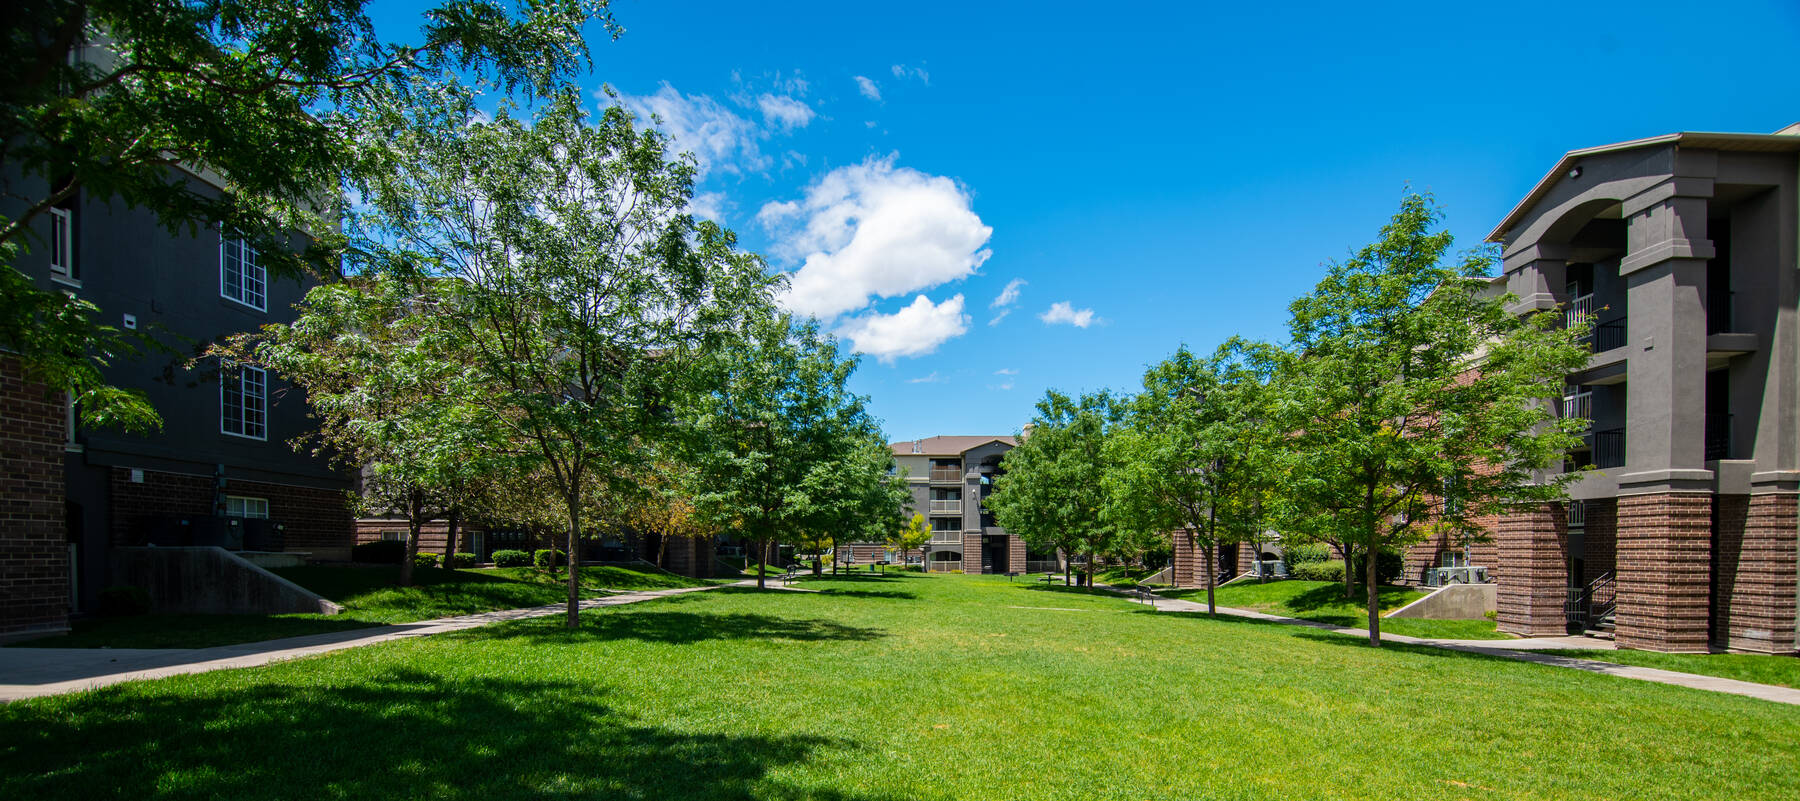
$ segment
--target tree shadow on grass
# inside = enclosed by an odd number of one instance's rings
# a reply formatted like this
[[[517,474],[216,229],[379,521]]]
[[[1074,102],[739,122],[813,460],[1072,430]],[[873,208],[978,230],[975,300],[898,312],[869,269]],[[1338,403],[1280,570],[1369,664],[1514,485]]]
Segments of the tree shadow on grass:
[[[483,639],[522,639],[535,644],[564,644],[629,640],[675,644],[686,644],[714,640],[788,640],[804,642],[835,641],[868,642],[888,635],[881,629],[852,626],[825,619],[798,619],[750,613],[700,613],[659,610],[626,613],[588,612],[582,615],[580,628],[572,629],[562,627],[560,618],[532,621],[516,625],[485,627],[464,632],[462,636]]]
[[[1341,647],[1370,648],[1366,635],[1329,631],[1327,627],[1348,628],[1360,628],[1360,618],[1355,625],[1347,626],[1310,619],[1297,623],[1292,623],[1222,614],[1210,618],[1203,612],[1155,612],[1143,608],[1141,614],[1155,614],[1178,619],[1214,622],[1222,625],[1260,628],[1288,633],[1295,637]],[[1441,657],[1462,657],[1479,660],[1494,660],[1515,661],[1499,655],[1388,641],[1384,641],[1379,650],[1383,651]]]
[[[1366,607],[1367,589],[1359,583],[1353,597],[1346,598],[1341,583],[1316,587],[1294,596],[1282,603],[1286,608],[1295,613],[1305,613],[1328,608],[1341,608],[1347,606]],[[1379,600],[1381,608],[1385,610],[1396,606],[1416,590],[1404,587],[1384,586],[1379,589]],[[1338,617],[1308,616],[1312,619],[1331,622]],[[1354,621],[1357,617],[1351,616],[1344,619]]]
[[[818,752],[858,748],[854,741],[816,736],[675,731],[643,723],[609,708],[591,685],[515,678],[452,678],[406,668],[389,668],[370,676],[337,678],[317,685],[255,684],[215,693],[166,683],[128,685],[77,696],[0,707],[0,798],[135,799],[152,797],[237,798],[471,799],[570,798],[745,799],[755,797],[803,797],[848,801],[877,797],[789,786],[769,774],[778,768],[809,762]]]
[[[1030,584],[1017,585],[1022,589],[1038,592],[1047,592],[1082,595],[1120,599],[1127,597],[1112,591],[1086,587],[1069,586],[1058,584],[1047,584],[1040,582],[1034,582]]]

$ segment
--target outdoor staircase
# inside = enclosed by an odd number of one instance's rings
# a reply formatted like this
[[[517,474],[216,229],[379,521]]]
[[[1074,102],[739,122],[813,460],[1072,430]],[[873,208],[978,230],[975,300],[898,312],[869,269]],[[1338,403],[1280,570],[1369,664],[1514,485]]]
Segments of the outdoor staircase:
[[[1565,615],[1571,632],[1603,632],[1610,635],[1615,629],[1617,605],[1615,575],[1608,571],[1582,587],[1570,587],[1565,605]]]

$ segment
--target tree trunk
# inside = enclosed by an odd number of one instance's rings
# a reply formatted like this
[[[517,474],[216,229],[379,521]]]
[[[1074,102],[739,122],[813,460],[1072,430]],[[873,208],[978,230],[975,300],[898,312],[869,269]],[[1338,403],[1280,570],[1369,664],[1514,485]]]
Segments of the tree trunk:
[[[1090,589],[1094,587],[1094,578],[1097,560],[1097,555],[1091,551],[1087,555],[1087,561],[1085,571],[1084,586]]]
[[[451,506],[447,512],[446,523],[446,541],[443,559],[443,567],[448,568],[453,567],[459,526],[460,510],[459,506]]]
[[[1354,548],[1351,544],[1347,543],[1339,547],[1344,560],[1344,597],[1352,600],[1355,596],[1354,590],[1355,562],[1353,557]]]
[[[1215,569],[1216,545],[1209,544],[1203,548],[1205,555],[1207,583],[1207,603],[1209,617],[1216,616],[1215,587],[1217,579],[1217,570]]]
[[[422,524],[423,504],[416,491],[409,496],[408,533],[406,545],[399,571],[399,586],[409,586],[413,585],[414,561],[418,551]]]
[[[760,590],[766,589],[766,571],[768,551],[766,540],[757,540],[757,547],[758,568],[757,573],[757,588]]]
[[[567,598],[565,627],[573,629],[579,626],[579,561],[577,549],[580,531],[580,506],[578,497],[569,498],[569,511],[570,525],[567,542]],[[552,557],[552,570],[555,563]]]
[[[1365,579],[1367,587],[1367,605],[1369,621],[1369,629],[1370,644],[1377,647],[1381,646],[1377,572],[1378,567],[1374,549],[1368,549],[1364,556],[1366,567]]]
[[[665,534],[658,534],[658,548],[655,563],[657,567],[666,569],[666,555],[669,536]]]

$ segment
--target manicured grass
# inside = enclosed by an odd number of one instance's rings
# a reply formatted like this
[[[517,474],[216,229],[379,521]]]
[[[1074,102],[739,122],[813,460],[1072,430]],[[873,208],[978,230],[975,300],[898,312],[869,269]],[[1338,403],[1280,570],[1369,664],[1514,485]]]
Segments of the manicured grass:
[[[181,677],[0,706],[0,798],[423,798],[828,799],[1413,799],[1790,799],[1800,795],[1800,707],[1417,646],[1369,648],[1355,638],[1300,627],[1151,611],[1114,596],[1008,582],[1002,577],[893,574],[801,582],[818,593],[728,588],[587,613],[576,631],[547,618],[398,642],[252,669]]]
[[[1632,650],[1603,651],[1597,650],[1560,650],[1542,652],[1555,655],[1704,675],[1800,689],[1800,657],[1726,653],[1714,654],[1671,654]]]
[[[340,615],[217,615],[163,614],[78,621],[69,635],[18,643],[27,647],[82,648],[200,648],[314,634],[498,610],[560,603],[566,599],[565,573],[553,575],[534,568],[500,568],[459,570],[417,569],[414,587],[397,587],[398,566],[303,566],[272,571],[346,607]],[[696,586],[710,582],[615,566],[582,566],[584,598],[604,589],[638,590]]]
[[[1281,580],[1258,583],[1253,578],[1216,589],[1216,605],[1322,622],[1345,627],[1367,628],[1365,588],[1358,584],[1356,599],[1344,599],[1342,585],[1334,582]],[[1381,621],[1382,632],[1408,636],[1443,639],[1511,639],[1497,631],[1493,620],[1434,620],[1384,617]],[[1379,603],[1384,612],[1399,608],[1428,594],[1411,588],[1384,585],[1380,590]],[[1206,591],[1202,589],[1165,590],[1158,594],[1204,603]]]

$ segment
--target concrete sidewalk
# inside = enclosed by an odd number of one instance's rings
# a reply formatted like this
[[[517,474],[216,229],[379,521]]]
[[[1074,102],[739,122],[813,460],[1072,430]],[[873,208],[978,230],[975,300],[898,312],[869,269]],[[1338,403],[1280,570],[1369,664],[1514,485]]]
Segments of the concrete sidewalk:
[[[1740,695],[1778,703],[1800,705],[1800,690],[1731,679],[1566,657],[1533,651],[1554,650],[1615,650],[1613,641],[1577,636],[1500,640],[1459,640],[1422,638],[1383,633],[1382,641],[1481,654],[1632,679]],[[1221,606],[1216,609],[1219,614],[1308,627],[1338,634],[1368,638],[1367,629],[1340,627],[1329,624]],[[1185,600],[1157,597],[1152,601],[1141,600],[1136,593],[1110,588],[1136,602],[1166,611],[1206,613],[1206,605]]]
[[[82,691],[124,682],[217,670],[252,667],[400,639],[453,632],[505,621],[551,616],[566,612],[563,604],[497,611],[425,621],[198,649],[0,648],[0,702]],[[579,602],[582,611],[634,603],[675,595],[754,583],[738,582],[731,584],[625,593]]]

